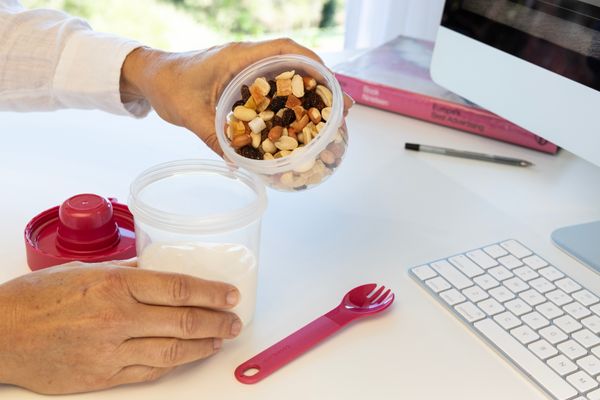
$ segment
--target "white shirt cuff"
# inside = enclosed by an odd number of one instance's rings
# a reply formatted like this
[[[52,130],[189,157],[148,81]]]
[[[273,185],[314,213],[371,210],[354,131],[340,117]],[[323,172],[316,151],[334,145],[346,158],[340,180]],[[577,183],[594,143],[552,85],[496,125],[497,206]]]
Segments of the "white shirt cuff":
[[[98,109],[116,114],[140,117],[147,115],[150,110],[150,104],[144,100],[129,102],[125,104],[121,103],[120,85],[121,68],[126,57],[133,50],[141,46],[138,42],[113,35],[84,30],[71,33],[60,58],[53,82],[53,93],[62,107],[69,108]]]

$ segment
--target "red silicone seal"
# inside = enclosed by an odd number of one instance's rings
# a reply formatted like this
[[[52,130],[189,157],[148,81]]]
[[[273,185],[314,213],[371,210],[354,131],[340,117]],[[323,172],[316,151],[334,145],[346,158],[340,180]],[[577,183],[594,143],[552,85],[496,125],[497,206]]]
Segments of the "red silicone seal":
[[[36,270],[73,261],[92,262],[97,262],[132,258],[136,255],[133,217],[126,205],[120,204],[114,199],[107,199],[94,194],[79,194],[68,199],[59,206],[47,210],[34,217],[25,228],[25,241],[28,264],[31,270]]]

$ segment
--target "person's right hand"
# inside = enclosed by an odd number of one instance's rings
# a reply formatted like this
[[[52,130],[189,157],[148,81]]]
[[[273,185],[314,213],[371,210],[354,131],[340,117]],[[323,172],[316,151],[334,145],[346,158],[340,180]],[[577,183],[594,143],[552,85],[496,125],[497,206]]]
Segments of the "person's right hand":
[[[66,265],[37,271],[0,285],[0,383],[16,385],[44,394],[58,394],[91,391],[123,384],[155,380],[179,365],[208,357],[218,351],[224,338],[233,338],[240,332],[241,322],[235,314],[225,311],[235,305],[239,299],[239,291],[234,287],[224,283],[208,281],[184,275],[164,273],[104,263],[92,265],[71,263]]]

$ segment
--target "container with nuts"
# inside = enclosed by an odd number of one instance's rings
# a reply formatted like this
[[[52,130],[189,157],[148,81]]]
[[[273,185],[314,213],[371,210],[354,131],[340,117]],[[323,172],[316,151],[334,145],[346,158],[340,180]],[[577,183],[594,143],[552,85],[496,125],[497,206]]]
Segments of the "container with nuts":
[[[217,137],[227,159],[235,164],[256,174],[270,187],[284,191],[302,190],[316,186],[328,178],[339,166],[347,148],[348,139],[343,114],[343,94],[338,82],[328,69],[310,58],[298,55],[282,55],[268,58],[249,66],[234,78],[223,92],[217,106],[216,127]]]

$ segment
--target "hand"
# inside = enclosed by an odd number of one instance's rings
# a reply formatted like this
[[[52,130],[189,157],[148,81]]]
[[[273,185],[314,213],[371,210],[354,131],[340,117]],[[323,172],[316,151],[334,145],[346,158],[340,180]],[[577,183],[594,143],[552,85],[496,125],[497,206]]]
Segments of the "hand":
[[[146,98],[158,114],[165,120],[176,125],[188,128],[204,141],[209,147],[222,156],[223,154],[217,139],[214,126],[216,105],[220,95],[230,80],[250,64],[270,56],[290,53],[301,54],[322,63],[321,59],[313,52],[289,39],[277,39],[258,43],[231,43],[202,51],[182,53],[168,53],[146,48],[139,48],[130,53],[123,64],[121,78],[121,97],[124,102],[138,98]],[[350,108],[353,102],[349,97],[345,96],[345,109]]]
[[[126,267],[110,263],[94,264],[71,263],[61,266],[37,271],[0,285],[0,383],[17,385],[43,394],[59,394],[92,391],[123,384],[155,380],[179,365],[208,357],[218,351],[222,344],[222,339],[235,337],[241,329],[241,322],[236,315],[225,310],[234,306],[239,298],[238,290],[230,285],[177,274],[172,274]]]

